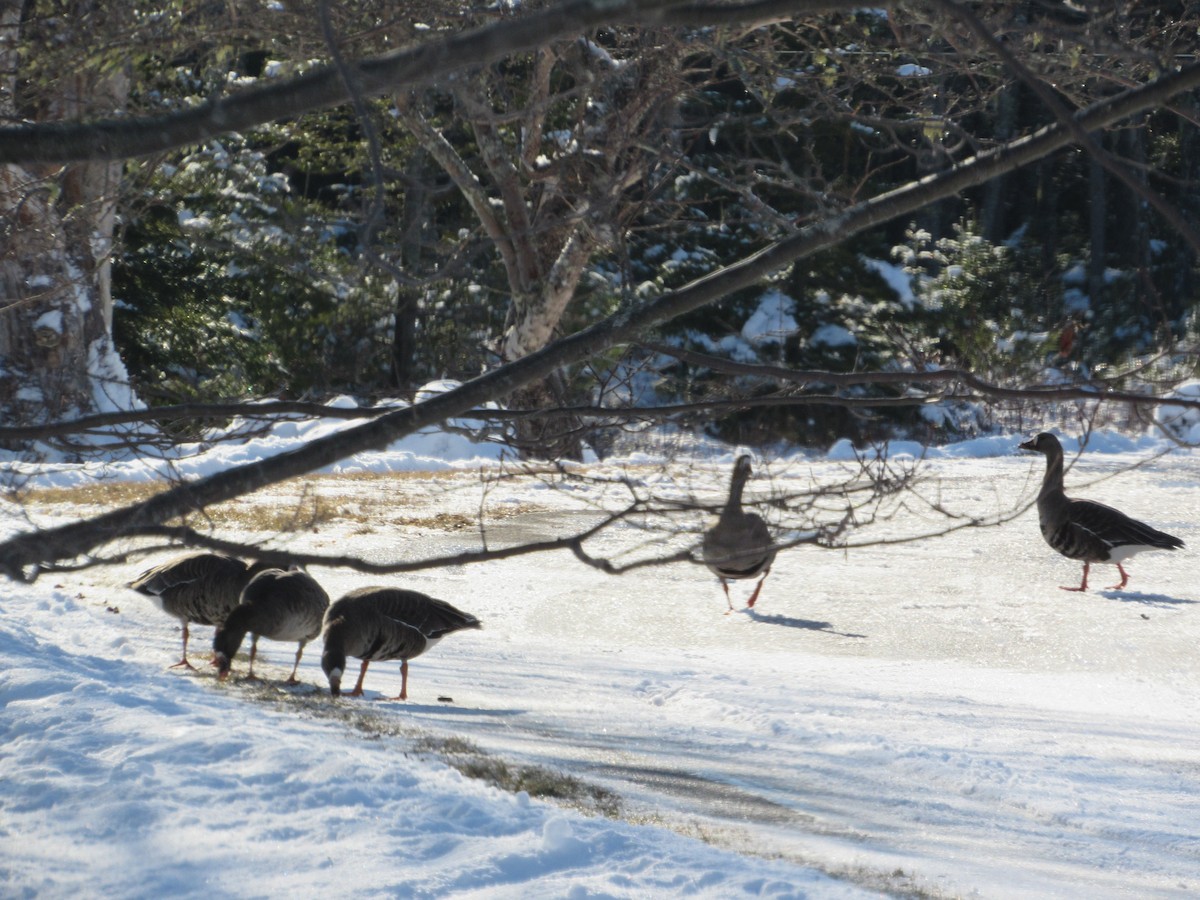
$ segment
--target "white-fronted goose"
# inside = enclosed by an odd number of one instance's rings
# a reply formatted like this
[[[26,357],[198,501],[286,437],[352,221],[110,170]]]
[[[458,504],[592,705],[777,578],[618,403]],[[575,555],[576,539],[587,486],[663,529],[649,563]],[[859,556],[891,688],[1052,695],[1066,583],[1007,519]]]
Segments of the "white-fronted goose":
[[[366,671],[371,661],[401,659],[402,686],[396,700],[406,700],[408,662],[454,631],[481,628],[480,620],[448,603],[415,591],[380,587],[368,587],[353,590],[331,605],[325,615],[322,667],[329,681],[331,693],[338,697],[348,656],[362,660],[358,681],[349,696],[361,696]]]
[[[742,507],[742,497],[745,486],[752,472],[750,455],[742,455],[735,461],[728,499],[715,525],[704,534],[702,551],[706,565],[720,579],[730,610],[733,609],[727,581],[762,576],[747,603],[747,607],[753,607],[776,555],[776,549],[765,521],[756,513],[745,511]]]
[[[1021,449],[1042,453],[1046,456],[1047,468],[1037,501],[1040,529],[1045,540],[1054,549],[1068,558],[1082,561],[1084,565],[1082,581],[1079,587],[1062,587],[1069,591],[1083,591],[1087,589],[1090,564],[1103,562],[1116,563],[1122,579],[1112,589],[1124,589],[1129,577],[1121,563],[1138,552],[1159,549],[1174,550],[1185,546],[1181,539],[1157,530],[1113,508],[1094,501],[1068,498],[1064,491],[1063,450],[1057,437],[1049,433],[1041,433],[1032,439],[1019,445]]]
[[[232,662],[247,632],[252,635],[247,678],[254,678],[253,668],[260,636],[279,641],[297,641],[298,645],[293,669],[286,683],[294,684],[305,644],[320,634],[325,613],[329,606],[329,597],[323,588],[307,573],[297,567],[288,571],[268,569],[255,575],[243,590],[239,604],[216,630],[213,641],[213,664],[218,670],[218,678],[223,679],[228,675]]]
[[[150,597],[164,612],[179,619],[182,625],[183,652],[180,661],[170,667],[196,668],[187,661],[187,648],[189,637],[189,623],[219,626],[238,604],[243,589],[253,576],[269,566],[263,562],[250,565],[239,559],[221,554],[201,552],[186,554],[147,570],[128,586]]]

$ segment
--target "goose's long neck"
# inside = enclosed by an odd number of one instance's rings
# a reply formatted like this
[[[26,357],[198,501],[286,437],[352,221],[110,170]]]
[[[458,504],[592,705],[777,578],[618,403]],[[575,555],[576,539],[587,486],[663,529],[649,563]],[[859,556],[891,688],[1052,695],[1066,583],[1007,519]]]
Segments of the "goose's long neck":
[[[244,639],[247,632],[253,629],[251,610],[246,606],[238,606],[229,615],[214,635],[214,651],[224,653],[231,658]]]
[[[1064,458],[1061,450],[1057,449],[1050,453],[1046,454],[1047,464],[1042,486],[1038,499],[1039,505],[1045,501],[1054,502],[1064,498]]]
[[[742,508],[742,496],[750,473],[746,468],[738,467],[734,472],[731,480],[729,496],[724,511],[724,515],[740,513]]]
[[[347,650],[346,627],[343,619],[338,619],[326,626],[323,632],[324,652],[333,656],[343,658],[343,663]]]

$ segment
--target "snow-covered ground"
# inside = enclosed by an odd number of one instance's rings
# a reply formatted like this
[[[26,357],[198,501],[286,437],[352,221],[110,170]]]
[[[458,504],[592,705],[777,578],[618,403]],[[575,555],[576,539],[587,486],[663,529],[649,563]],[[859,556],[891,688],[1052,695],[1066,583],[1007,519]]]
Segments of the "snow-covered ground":
[[[802,546],[781,554],[754,610],[727,615],[719,584],[701,567],[679,563],[608,577],[564,552],[385,577],[312,568],[332,596],[369,582],[405,585],[444,598],[481,617],[485,629],[452,635],[411,665],[408,703],[329,698],[313,645],[301,665],[302,688],[256,687],[233,680],[166,669],[180,649],[176,624],[122,584],[161,556],[5,587],[0,633],[0,871],[4,896],[207,896],[842,897],[913,891],[936,897],[1169,897],[1200,893],[1200,597],[1193,549],[1135,558],[1128,590],[1109,591],[1116,569],[1096,566],[1089,594],[1062,593],[1081,570],[1043,545],[1032,510],[1009,522],[924,542],[870,546],[843,553]],[[393,492],[397,512],[504,510],[489,520],[490,546],[559,534],[620,498],[593,485],[558,490],[539,476],[491,484],[456,437],[434,435],[339,465],[340,471],[445,469],[438,479],[314,479],[308,488],[355,509],[357,492]],[[1126,472],[1161,446],[1152,439],[1101,435],[1068,475],[1068,492],[1107,501],[1199,547],[1200,484],[1194,455],[1180,451]],[[1043,458],[1015,453],[1016,436],[945,448],[923,464],[922,496],[962,515],[996,516],[1033,497]],[[461,739],[509,765],[541,765],[617,793],[623,817],[589,815],[464,777],[429,748]],[[350,519],[284,537],[284,546],[315,552],[355,552],[375,560],[415,559],[479,546],[473,528],[441,528],[432,520],[370,528]],[[626,470],[643,489],[667,496],[723,492],[732,456],[710,454],[687,465],[637,457]],[[825,459],[761,459],[749,493],[785,492],[843,463],[844,446]],[[193,476],[287,446],[312,431],[289,425],[286,433],[179,465]],[[607,531],[590,551],[616,555],[653,537],[630,524]],[[886,525],[889,533],[936,531],[944,522],[919,504]],[[365,682],[371,698],[397,693],[399,665],[373,664]],[[295,648],[263,641],[264,673],[283,679]],[[97,471],[68,467],[38,475],[53,484],[94,480]],[[109,466],[113,477],[146,478],[142,462]],[[193,661],[203,658],[212,630],[193,629]],[[265,493],[257,502],[295,502],[295,485]],[[696,540],[696,531],[665,537],[666,549]],[[81,512],[33,509],[38,522]],[[0,521],[4,534],[25,527],[16,515]]]

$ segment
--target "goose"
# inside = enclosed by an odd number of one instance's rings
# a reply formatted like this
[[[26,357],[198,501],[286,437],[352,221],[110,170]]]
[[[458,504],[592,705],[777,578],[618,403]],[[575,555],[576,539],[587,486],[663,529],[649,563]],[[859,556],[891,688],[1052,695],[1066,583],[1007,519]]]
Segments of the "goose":
[[[742,510],[742,496],[746,483],[752,473],[750,455],[741,455],[735,462],[731,480],[728,499],[715,525],[704,534],[702,550],[705,564],[720,579],[730,610],[734,608],[729,594],[728,581],[762,576],[746,604],[748,608],[753,607],[776,555],[770,532],[764,520],[758,514]]]
[[[266,563],[248,564],[242,560],[222,554],[200,552],[183,555],[147,570],[128,584],[130,588],[150,597],[158,607],[181,621],[183,650],[181,659],[170,667],[196,669],[186,660],[189,637],[189,623],[219,626],[238,604],[243,589],[252,576],[269,567]]]
[[[339,696],[347,657],[356,657],[362,660],[357,683],[349,696],[362,696],[366,670],[371,661],[401,659],[401,692],[393,700],[407,700],[408,661],[423,653],[446,635],[459,630],[482,628],[480,621],[474,616],[459,610],[450,604],[415,591],[382,587],[365,587],[351,591],[330,606],[325,615],[322,667],[328,679],[332,696]]]
[[[1046,456],[1047,468],[1037,500],[1040,529],[1047,543],[1065,557],[1083,561],[1083,577],[1079,587],[1063,586],[1063,590],[1082,592],[1087,590],[1089,568],[1092,563],[1108,562],[1116,564],[1121,576],[1121,581],[1110,589],[1123,589],[1130,578],[1122,566],[1124,560],[1139,552],[1158,549],[1174,550],[1185,546],[1181,539],[1158,530],[1111,507],[1094,501],[1068,498],[1064,492],[1063,467],[1063,450],[1057,437],[1049,433],[1041,433],[1019,445],[1020,449],[1041,453]]]
[[[242,592],[239,605],[231,611],[214,635],[212,664],[218,669],[218,678],[223,680],[228,676],[232,662],[248,631],[252,635],[247,678],[254,679],[253,668],[260,636],[279,641],[298,641],[293,670],[285,683],[291,685],[296,684],[298,667],[305,645],[320,634],[325,612],[329,606],[329,595],[308,573],[297,567],[285,571],[274,567],[255,574]]]

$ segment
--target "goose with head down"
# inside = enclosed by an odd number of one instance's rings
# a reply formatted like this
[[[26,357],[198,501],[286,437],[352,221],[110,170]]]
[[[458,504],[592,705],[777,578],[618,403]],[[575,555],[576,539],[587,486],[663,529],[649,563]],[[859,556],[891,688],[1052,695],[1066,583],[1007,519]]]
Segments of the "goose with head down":
[[[315,579],[297,566],[289,570],[267,569],[256,574],[243,590],[239,605],[230,613],[214,634],[212,663],[217,669],[220,680],[227,677],[233,660],[248,632],[252,635],[247,678],[254,679],[253,668],[260,636],[279,641],[298,642],[293,669],[286,683],[295,685],[298,668],[305,645],[321,633],[324,615],[329,605],[329,596]]]
[[[189,639],[189,623],[220,626],[238,605],[243,589],[252,577],[270,566],[264,563],[249,564],[239,559],[222,554],[201,552],[182,555],[145,571],[128,586],[132,589],[150,597],[161,610],[179,619],[182,626],[183,653],[181,659],[171,667],[196,668],[187,661],[187,647]]]
[[[1174,550],[1185,546],[1181,539],[1156,529],[1112,507],[1090,500],[1067,498],[1064,489],[1064,462],[1062,446],[1057,437],[1049,433],[1042,433],[1019,445],[1021,449],[1042,453],[1046,458],[1046,471],[1037,500],[1040,530],[1047,543],[1064,556],[1084,562],[1081,586],[1062,588],[1069,591],[1087,591],[1089,567],[1093,563],[1115,563],[1122,579],[1112,589],[1123,589],[1130,578],[1121,564],[1132,555],[1149,550]]]
[[[348,696],[361,696],[366,672],[370,662],[399,659],[401,663],[402,688],[395,700],[407,699],[408,661],[423,653],[445,636],[458,630],[482,628],[479,619],[445,602],[415,591],[381,587],[365,587],[350,592],[330,606],[326,613],[323,630],[324,642],[322,666],[334,696],[339,696],[348,656],[360,659],[361,665],[357,683]]]

